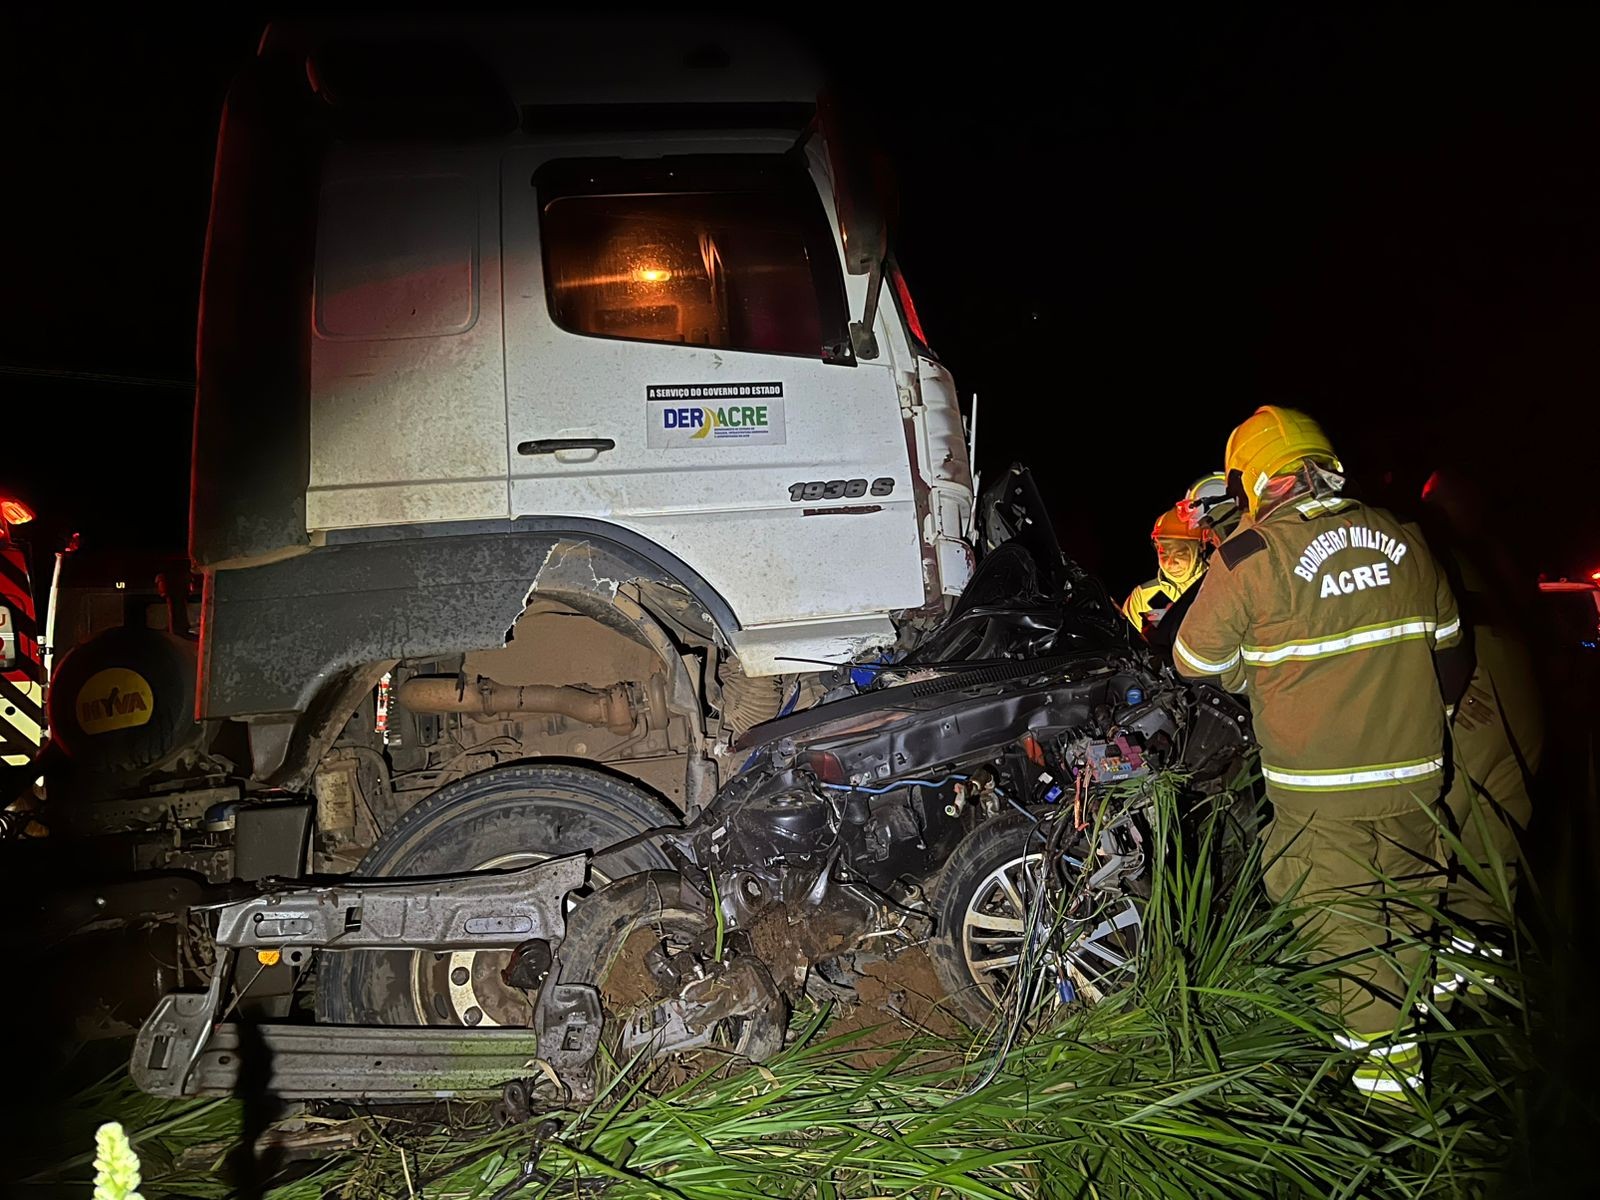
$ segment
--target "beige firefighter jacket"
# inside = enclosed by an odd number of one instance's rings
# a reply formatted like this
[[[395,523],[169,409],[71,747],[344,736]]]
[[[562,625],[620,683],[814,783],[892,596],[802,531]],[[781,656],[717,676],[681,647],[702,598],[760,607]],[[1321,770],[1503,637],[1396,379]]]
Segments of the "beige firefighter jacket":
[[[1461,638],[1461,623],[1448,584],[1417,530],[1384,511],[1342,497],[1320,500],[1308,497],[1281,505],[1261,520],[1237,530],[1221,547],[1176,635],[1174,661],[1181,674],[1220,677],[1227,688],[1249,694],[1268,792],[1278,804],[1333,810],[1344,816],[1377,817],[1416,811],[1417,796],[1442,786],[1446,740],[1445,715],[1432,654]]]

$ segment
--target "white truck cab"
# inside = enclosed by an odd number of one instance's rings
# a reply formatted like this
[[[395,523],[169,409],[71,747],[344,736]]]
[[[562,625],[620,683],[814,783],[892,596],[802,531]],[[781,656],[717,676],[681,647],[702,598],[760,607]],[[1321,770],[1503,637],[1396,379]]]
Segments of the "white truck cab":
[[[325,162],[318,227],[311,369],[308,531],[323,542],[345,530],[564,516],[606,522],[640,536],[691,568],[727,603],[737,623],[724,632],[751,675],[792,672],[797,661],[841,662],[895,640],[894,615],[960,591],[969,565],[963,538],[971,502],[963,468],[947,461],[960,450],[960,422],[945,373],[913,342],[895,304],[878,306],[872,359],[856,355],[848,326],[865,307],[868,278],[845,273],[826,152],[815,132],[526,133],[469,149],[339,145]]]
[[[804,56],[768,31],[679,22],[426,24],[335,22],[271,27],[228,95],[219,141],[202,289],[190,552],[204,585],[195,707],[200,726],[229,736],[154,738],[113,754],[85,732],[67,748],[102,778],[180,771],[176,759],[252,788],[314,795],[321,843],[348,864],[415,800],[474,772],[540,757],[592,763],[643,782],[682,809],[727,775],[738,734],[797,701],[809,678],[910,642],[960,593],[972,569],[972,480],[953,380],[927,349],[894,258],[881,177]]]

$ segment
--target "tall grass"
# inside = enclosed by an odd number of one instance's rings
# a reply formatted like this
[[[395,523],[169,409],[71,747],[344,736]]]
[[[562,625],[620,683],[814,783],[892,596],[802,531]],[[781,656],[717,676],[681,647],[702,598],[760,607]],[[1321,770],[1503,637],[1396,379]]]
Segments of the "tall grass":
[[[764,1067],[716,1068],[660,1097],[648,1094],[640,1071],[620,1071],[594,1106],[562,1115],[563,1131],[545,1146],[539,1167],[550,1177],[518,1194],[569,1198],[583,1181],[608,1184],[606,1196],[718,1200],[929,1198],[1274,1197],[1415,1197],[1484,1194],[1496,1190],[1525,1117],[1518,1087],[1531,1062],[1520,975],[1513,956],[1487,998],[1467,997],[1425,1021],[1431,1078],[1427,1099],[1405,1104],[1366,1101],[1346,1084],[1353,1057],[1337,1049],[1317,1001],[1335,964],[1315,964],[1292,928],[1292,911],[1259,898],[1259,856],[1248,852],[1231,888],[1218,875],[1220,823],[1179,826],[1170,780],[1158,792],[1153,887],[1145,913],[1146,953],[1136,985],[1090,1010],[1061,1010],[1009,1051],[992,1075],[976,1048],[965,1059],[927,1038],[909,1041],[892,1062],[871,1071],[850,1065],[857,1035],[829,1036],[825,1014],[816,1014],[793,1047]],[[369,1116],[370,1145],[266,1193],[274,1197],[485,1197],[513,1177],[532,1139],[531,1130],[442,1129],[397,1117]],[[191,1152],[197,1142],[223,1148],[242,1126],[238,1105],[214,1100],[166,1106],[136,1094],[124,1080],[109,1080],[79,1098],[76,1110],[88,1130],[103,1116],[122,1120],[146,1159],[145,1196],[221,1197],[232,1193],[213,1163]],[[87,1155],[39,1178],[87,1180]]]

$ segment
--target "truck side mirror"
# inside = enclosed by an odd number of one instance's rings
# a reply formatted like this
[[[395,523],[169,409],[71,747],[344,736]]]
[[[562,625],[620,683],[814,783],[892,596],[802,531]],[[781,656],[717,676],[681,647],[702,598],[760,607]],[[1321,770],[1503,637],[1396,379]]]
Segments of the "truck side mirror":
[[[834,182],[834,203],[846,270],[852,275],[868,275],[867,295],[860,318],[851,322],[850,332],[857,359],[875,359],[879,353],[873,330],[883,285],[885,264],[889,253],[889,215],[893,206],[893,192],[885,162],[859,131],[846,120],[836,99],[826,92],[818,100],[818,125],[825,145]]]

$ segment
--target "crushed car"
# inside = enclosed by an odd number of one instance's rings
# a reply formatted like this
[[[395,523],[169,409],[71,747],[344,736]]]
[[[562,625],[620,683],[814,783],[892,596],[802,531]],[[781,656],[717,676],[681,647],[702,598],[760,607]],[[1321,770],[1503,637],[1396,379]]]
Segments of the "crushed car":
[[[635,784],[591,767],[535,762],[493,769],[468,787],[443,789],[390,827],[355,874],[324,884],[268,883],[249,896],[196,909],[210,985],[166,995],[138,1033],[131,1074],[143,1090],[166,1097],[229,1093],[249,1084],[286,1099],[401,1101],[498,1094],[512,1116],[592,1099],[603,1047],[620,1062],[717,1046],[758,1063],[782,1050],[798,1000],[851,1001],[864,964],[923,946],[960,1016],[979,1025],[1004,1006],[1097,1001],[1136,970],[1150,872],[1152,778],[1174,772],[1190,797],[1227,792],[1252,744],[1247,709],[1225,692],[1186,683],[1137,644],[1102,586],[1059,551],[1030,475],[1014,467],[981,504],[983,556],[972,582],[944,621],[914,644],[843,673],[817,704],[752,727],[737,744],[743,766],[705,803],[678,820]],[[287,963],[315,1020],[232,1023],[228,1019],[254,972]]]

